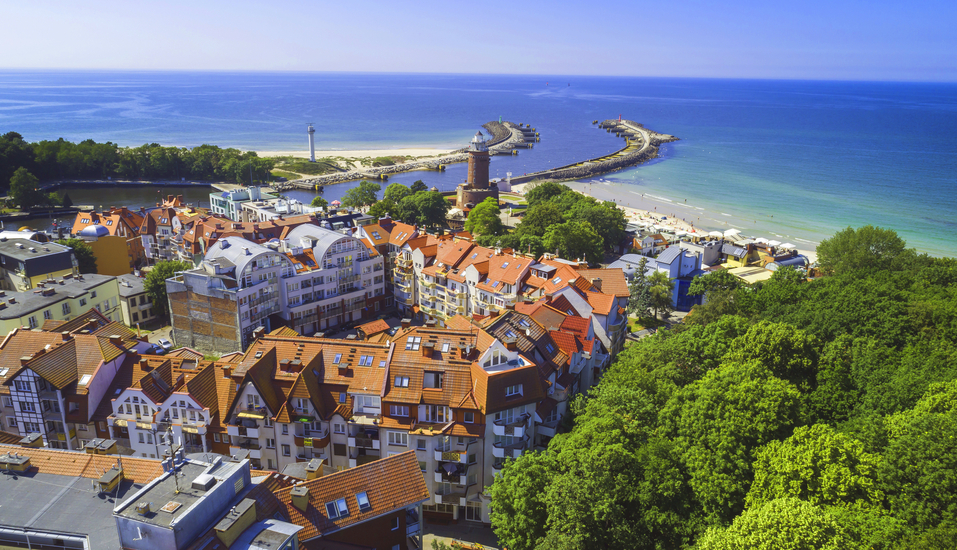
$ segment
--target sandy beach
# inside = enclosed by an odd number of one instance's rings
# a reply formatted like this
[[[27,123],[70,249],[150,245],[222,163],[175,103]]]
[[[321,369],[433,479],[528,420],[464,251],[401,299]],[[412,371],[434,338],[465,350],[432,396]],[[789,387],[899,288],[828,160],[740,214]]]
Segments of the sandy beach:
[[[332,149],[316,150],[315,155],[317,159],[331,157],[360,158],[370,157],[393,156],[425,157],[445,155],[450,153],[452,149],[420,147],[416,148],[372,149],[336,150]],[[290,157],[309,158],[309,150],[297,150],[293,151],[255,151],[261,157]]]
[[[692,233],[708,233],[712,231],[723,232],[733,228],[740,231],[741,238],[752,237],[761,237],[795,244],[799,253],[805,255],[812,264],[817,260],[815,243],[794,236],[762,233],[749,228],[749,221],[753,226],[758,220],[748,220],[731,217],[724,213],[713,211],[694,205],[694,199],[675,199],[643,193],[630,189],[628,185],[605,181],[600,179],[592,182],[565,181],[561,183],[575,190],[603,201],[614,201],[624,209],[630,222],[651,221],[658,225],[663,225]],[[512,190],[522,194],[525,184],[514,185]]]

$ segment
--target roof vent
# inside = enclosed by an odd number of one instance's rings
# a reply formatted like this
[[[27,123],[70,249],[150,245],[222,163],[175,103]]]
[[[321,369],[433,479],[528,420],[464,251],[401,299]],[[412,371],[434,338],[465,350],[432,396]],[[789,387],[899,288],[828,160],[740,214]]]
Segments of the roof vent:
[[[309,500],[309,492],[307,487],[303,485],[298,485],[291,490],[290,494],[292,498],[292,504],[303,513],[307,512]]]
[[[212,476],[206,473],[203,473],[196,477],[192,482],[191,487],[196,490],[207,491],[215,485],[216,479]]]
[[[151,513],[151,502],[145,501],[136,505],[135,509],[136,513],[142,516],[145,516]]]

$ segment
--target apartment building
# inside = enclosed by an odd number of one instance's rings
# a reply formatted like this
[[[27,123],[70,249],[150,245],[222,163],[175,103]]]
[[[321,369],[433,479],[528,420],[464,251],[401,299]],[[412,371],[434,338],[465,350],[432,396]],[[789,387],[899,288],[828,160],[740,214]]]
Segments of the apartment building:
[[[315,207],[297,200],[279,197],[260,200],[253,200],[242,202],[240,206],[239,221],[248,222],[263,222],[288,216],[311,214],[321,217],[325,210]]]
[[[180,259],[175,250],[173,239],[182,232],[182,223],[178,216],[175,208],[171,206],[162,206],[153,209],[145,214],[139,233],[146,258],[149,264],[154,264],[159,261],[168,261]]]
[[[122,315],[122,321],[129,326],[137,326],[141,323],[145,324],[156,319],[152,302],[145,292],[143,278],[130,274],[125,274],[117,277],[120,310]]]
[[[0,289],[17,292],[25,292],[36,288],[37,284],[48,279],[79,274],[76,259],[72,248],[55,243],[42,243],[28,239],[0,237]]]
[[[110,320],[122,321],[122,316],[118,304],[119,294],[116,277],[92,274],[74,276],[68,274],[59,279],[48,279],[36,282],[36,288],[28,292],[14,292],[0,291],[0,333],[7,333],[19,327],[38,328],[50,321],[68,321],[93,307]]]
[[[143,208],[138,211],[130,210],[126,207],[111,207],[108,211],[98,212],[93,211],[85,212],[79,212],[71,229],[71,234],[78,237],[97,238],[97,244],[102,237],[106,241],[105,237],[117,237],[122,239],[126,246],[126,256],[125,263],[127,267],[126,274],[146,264],[147,260],[142,238],[139,233],[146,214]],[[100,267],[100,258],[104,254],[99,254],[94,250]],[[113,261],[120,261],[114,257]],[[94,248],[100,248],[99,244]]]
[[[285,325],[302,334],[311,334],[359,322],[376,316],[384,296],[384,270],[382,257],[354,237],[312,225],[302,225],[284,232],[284,238],[261,245],[236,237],[221,238],[207,253],[199,268],[185,272],[166,281],[171,306],[174,343],[199,349],[228,352],[245,349],[252,340],[252,331],[261,326],[268,330]]]
[[[210,201],[210,209],[212,214],[222,216],[230,220],[237,221],[243,221],[242,215],[243,205],[250,201],[263,201],[277,198],[277,196],[264,191],[263,188],[252,186],[254,187],[243,187],[229,191],[218,191],[210,193],[209,197]]]
[[[136,339],[134,333],[118,322],[107,322],[103,316],[90,312],[76,320],[65,323],[50,322],[47,330],[30,331],[13,330],[0,345],[0,376],[4,414],[8,429],[24,435],[40,433],[46,446],[71,450],[80,448],[85,440],[94,439],[93,414],[103,399],[108,399],[107,391],[128,354],[145,351],[150,345]]]

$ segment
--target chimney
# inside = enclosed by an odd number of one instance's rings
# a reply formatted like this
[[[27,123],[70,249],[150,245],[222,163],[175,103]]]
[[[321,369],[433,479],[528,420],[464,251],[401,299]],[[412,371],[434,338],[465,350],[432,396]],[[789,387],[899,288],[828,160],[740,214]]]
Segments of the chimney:
[[[322,459],[314,458],[308,462],[305,468],[307,480],[315,479],[323,475],[323,468],[324,460]]]
[[[226,365],[228,366],[223,366],[223,372],[224,378],[230,378],[232,373],[232,369],[231,366]]]
[[[243,500],[229,511],[223,519],[219,521],[214,528],[215,535],[225,547],[231,547],[241,534],[256,521],[256,500],[247,498]]]
[[[600,292],[602,288],[602,279],[600,278],[593,278],[592,277],[591,282]]]
[[[436,324],[436,322],[434,319],[430,319],[425,322],[425,326],[429,328],[435,328]]]
[[[290,493],[292,499],[292,504],[303,513],[307,513],[309,502],[309,493],[308,488],[301,484],[293,488]]]
[[[20,359],[20,364],[22,365],[26,365],[32,358],[31,356],[21,356]]]
[[[120,347],[122,343],[122,337],[119,335],[110,335],[109,338],[110,342],[118,347]]]
[[[16,472],[25,472],[30,469],[30,457],[11,452],[0,456],[0,469]]]
[[[517,347],[517,342],[516,338],[512,337],[504,339],[504,342],[508,351],[516,351]]]
[[[60,333],[63,341],[67,341],[71,339],[72,336],[71,335],[68,331],[64,331]]]
[[[405,318],[401,320],[401,328],[406,329],[410,328],[411,323],[411,319]]]
[[[254,330],[252,334],[252,338],[253,340],[257,340],[262,337],[265,333],[265,327],[261,326],[259,326]]]
[[[423,357],[430,358],[432,357],[434,351],[435,343],[431,342],[426,342],[421,344],[421,350]]]

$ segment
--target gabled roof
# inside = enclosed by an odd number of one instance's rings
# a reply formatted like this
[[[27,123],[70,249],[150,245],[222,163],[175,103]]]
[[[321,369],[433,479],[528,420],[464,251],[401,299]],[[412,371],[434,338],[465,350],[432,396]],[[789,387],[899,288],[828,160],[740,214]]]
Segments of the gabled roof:
[[[473,388],[480,411],[487,415],[503,410],[527,404],[540,402],[546,395],[546,385],[536,366],[532,365],[490,373],[486,371],[477,363],[473,363],[471,369],[473,380]],[[508,386],[522,385],[522,394],[506,397],[505,392]]]
[[[117,464],[118,458],[114,455],[98,455],[81,452],[43,448],[16,447],[0,445],[0,454],[11,452],[30,457],[30,464],[41,473],[98,479],[108,470]],[[162,464],[159,460],[124,456],[122,462],[124,478],[139,484],[144,484],[163,474]]]
[[[595,279],[601,279],[601,284],[599,291],[605,294],[617,296],[630,296],[627,280],[621,268],[585,269],[578,268],[577,271],[580,276],[593,283]]]
[[[280,504],[279,511],[294,524],[304,528],[299,533],[299,541],[306,541],[340,531],[353,525],[425,502],[431,498],[414,451],[407,451],[402,453],[299,484],[296,488],[305,488],[308,492],[308,506],[305,514],[293,505],[291,493],[294,488],[280,489],[274,493]],[[350,514],[330,520],[324,504],[345,498]],[[360,510],[355,496],[364,491],[371,506],[366,511]]]

